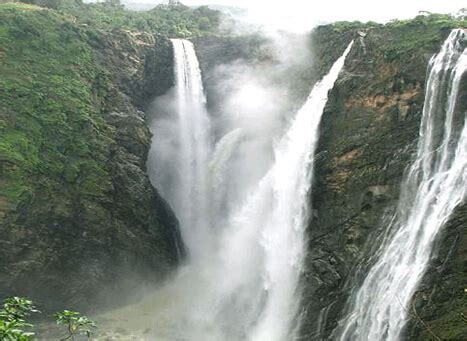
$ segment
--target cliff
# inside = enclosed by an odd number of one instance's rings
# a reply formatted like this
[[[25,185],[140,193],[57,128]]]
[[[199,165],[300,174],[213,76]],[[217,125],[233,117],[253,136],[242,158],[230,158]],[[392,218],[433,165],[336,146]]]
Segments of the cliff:
[[[423,104],[426,71],[429,58],[438,51],[451,29],[461,24],[445,17],[429,16],[403,22],[395,22],[384,26],[375,24],[342,23],[316,28],[313,37],[315,48],[315,72],[320,73],[343,51],[351,39],[355,39],[355,44],[348,58],[345,69],[331,93],[321,124],[320,140],[317,152],[316,179],[312,195],[313,217],[309,227],[308,257],[304,277],[304,324],[302,330],[304,336],[320,339],[334,338],[331,333],[345,312],[345,304],[350,292],[350,285],[362,281],[390,214],[395,208],[404,171],[411,161],[416,147]],[[461,315],[467,308],[467,301],[464,291],[465,281],[466,241],[467,216],[464,205],[445,228],[435,252],[436,256],[414,300],[415,311],[410,312],[412,320],[406,332],[407,340],[426,340],[433,337],[429,330],[443,339],[462,339],[466,337],[467,329]]]
[[[178,250],[180,242],[177,220],[168,206],[151,185],[146,174],[146,160],[151,137],[142,110],[153,97],[166,91],[172,84],[172,53],[168,39],[161,36],[122,30],[105,31],[78,24],[75,19],[52,10],[21,4],[0,4],[0,126],[0,273],[0,297],[18,295],[31,297],[45,310],[67,308],[89,310],[109,301],[114,294],[133,290],[138,283],[161,281],[179,262]]]

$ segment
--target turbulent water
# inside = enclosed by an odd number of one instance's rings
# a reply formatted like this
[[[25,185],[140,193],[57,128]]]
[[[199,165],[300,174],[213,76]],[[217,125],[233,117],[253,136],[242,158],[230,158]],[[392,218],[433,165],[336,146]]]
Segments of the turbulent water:
[[[289,340],[298,325],[297,318],[300,297],[299,282],[305,249],[305,231],[308,221],[309,203],[307,199],[312,181],[313,157],[319,133],[319,124],[329,91],[333,86],[351,48],[351,43],[325,77],[314,86],[305,104],[297,113],[275,148],[271,163],[259,182],[255,186],[247,185],[236,197],[235,202],[229,202],[232,186],[249,182],[235,177],[244,176],[247,172],[231,172],[238,150],[246,150],[255,133],[241,126],[227,132],[211,149],[211,124],[206,111],[200,70],[193,45],[186,40],[173,40],[176,74],[173,113],[155,120],[153,128],[157,143],[153,144],[151,177],[169,201],[179,218],[183,237],[189,252],[188,264],[171,285],[180,306],[171,312],[173,321],[180,322],[169,331],[181,339],[200,340]]]
[[[402,185],[398,211],[388,228],[389,235],[359,290],[352,297],[349,316],[342,322],[340,340],[400,340],[412,299],[419,283],[426,270],[433,253],[434,242],[456,207],[465,200],[467,187],[467,133],[466,114],[456,106],[461,81],[467,70],[466,33],[462,30],[453,30],[443,45],[441,51],[432,58],[429,65],[424,107],[416,158],[410,168]]]

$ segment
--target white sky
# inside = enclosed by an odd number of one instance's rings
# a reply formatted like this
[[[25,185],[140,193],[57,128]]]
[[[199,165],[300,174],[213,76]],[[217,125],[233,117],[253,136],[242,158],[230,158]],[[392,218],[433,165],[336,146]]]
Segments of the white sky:
[[[249,9],[250,19],[256,22],[281,28],[298,29],[309,29],[317,23],[341,20],[384,21],[396,18],[408,18],[416,16],[420,10],[442,13],[456,12],[460,9],[467,7],[467,0],[340,0],[287,0],[283,1],[265,0],[180,0],[187,5],[199,5],[212,4],[242,7]],[[156,4],[160,2],[156,0],[129,0],[138,3],[152,3]]]

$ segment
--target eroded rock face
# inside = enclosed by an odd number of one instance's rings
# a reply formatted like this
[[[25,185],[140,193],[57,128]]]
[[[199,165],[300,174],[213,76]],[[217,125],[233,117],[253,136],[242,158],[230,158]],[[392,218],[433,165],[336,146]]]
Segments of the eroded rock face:
[[[358,284],[368,269],[370,256],[375,250],[377,242],[397,201],[400,185],[405,169],[410,163],[416,147],[424,98],[425,73],[429,57],[438,50],[449,31],[449,27],[418,27],[415,22],[406,27],[378,26],[365,30],[365,38],[350,30],[339,32],[331,26],[318,28],[314,36],[317,52],[317,72],[341,52],[351,38],[357,38],[354,47],[348,58],[345,69],[331,93],[321,124],[320,140],[317,152],[316,179],[311,200],[315,212],[309,227],[309,246],[304,277],[304,314],[302,334],[312,339],[333,339],[332,333],[344,311],[351,285]],[[424,298],[417,303],[419,316],[441,337],[450,336],[443,324],[460,319],[460,306],[465,310],[465,296],[462,292],[466,276],[465,270],[459,270],[459,266],[465,263],[465,237],[467,222],[464,206],[446,227],[438,248],[439,258],[428,272],[420,290]],[[414,320],[407,332],[407,338],[413,340],[426,340],[429,336],[419,322]],[[404,32],[427,29],[417,38]],[[451,310],[453,303],[457,308],[458,318]],[[451,275],[449,281],[442,280],[447,274]]]
[[[95,36],[89,41],[99,59],[112,74],[116,83],[120,91],[124,93],[136,107],[144,110],[152,99],[165,93],[173,84],[173,53],[171,41],[161,35],[144,32],[135,32],[123,30],[119,30],[111,34],[102,32],[102,35]]]
[[[8,134],[23,134],[26,126],[12,123],[13,117],[17,120],[30,116],[28,123],[37,125],[37,130],[28,131],[28,143],[37,149],[30,167],[24,170],[20,183],[29,189],[19,196],[0,199],[0,297],[15,295],[30,297],[46,312],[52,309],[75,309],[86,311],[122,303],[126,294],[131,294],[144,284],[157,283],[166,277],[180,261],[181,243],[176,216],[151,185],[146,174],[146,162],[151,136],[142,111],[152,98],[166,91],[173,84],[171,41],[157,35],[116,31],[111,34],[77,27],[67,19],[50,11],[2,13],[5,25],[23,30],[22,26],[31,21],[44,35],[65,32],[48,37],[48,57],[42,60],[40,37],[34,35],[23,37],[25,45],[20,55],[15,44],[8,45],[10,37],[7,32],[3,59],[5,67],[16,72],[29,66],[23,55],[37,55],[35,69],[30,70],[28,76],[37,87],[28,90],[31,102],[47,85],[41,83],[46,75],[59,80],[61,85],[50,87],[44,100],[54,101],[54,106],[45,107],[41,101],[32,109],[24,108],[13,93],[23,86],[21,79],[12,77],[6,104],[0,111]],[[27,163],[16,161],[7,154],[7,162],[0,166],[2,179],[14,185],[16,180],[5,167],[26,167]],[[66,96],[70,84],[82,92]],[[55,63],[54,58],[66,64],[66,68],[48,66]],[[48,68],[50,74],[44,75],[41,68]]]

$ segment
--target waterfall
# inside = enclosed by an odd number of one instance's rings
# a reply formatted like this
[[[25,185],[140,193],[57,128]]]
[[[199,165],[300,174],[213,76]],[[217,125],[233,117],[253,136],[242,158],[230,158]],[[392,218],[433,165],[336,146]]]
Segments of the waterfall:
[[[319,134],[319,124],[327,99],[328,92],[333,86],[344,64],[345,59],[351,48],[351,43],[344,53],[335,63],[328,74],[314,86],[304,106],[299,110],[289,128],[275,149],[275,161],[267,173],[239,210],[232,215],[229,225],[223,232],[220,243],[217,279],[210,293],[214,303],[216,315],[213,323],[224,328],[221,333],[224,340],[289,340],[296,320],[300,297],[298,284],[305,252],[305,232],[308,222],[309,203],[307,199],[312,181],[313,165],[313,157]]]
[[[465,200],[467,187],[467,120],[466,113],[459,109],[456,103],[462,78],[467,70],[466,33],[462,30],[453,30],[443,45],[439,53],[432,57],[429,64],[424,106],[416,157],[408,171],[402,184],[397,213],[388,227],[388,236],[379,252],[375,256],[376,260],[366,276],[362,285],[351,297],[349,313],[340,324],[340,340],[399,340],[406,321],[412,298],[428,266],[433,253],[434,242],[456,207]]]
[[[353,43],[350,44],[325,77],[314,86],[305,104],[298,112],[274,150],[274,159],[261,180],[242,198],[233,203],[227,202],[229,187],[243,181],[231,181],[239,174],[229,171],[239,145],[248,148],[252,132],[246,133],[242,127],[232,130],[217,142],[215,148],[210,147],[210,122],[206,112],[200,70],[192,44],[184,40],[173,40],[175,56],[176,78],[174,115],[158,119],[153,126],[155,141],[151,153],[155,166],[154,177],[157,186],[162,189],[180,219],[182,234],[192,259],[171,285],[180,304],[170,311],[174,324],[167,333],[182,339],[199,340],[259,340],[290,340],[297,325],[300,296],[299,283],[306,247],[305,231],[308,224],[309,198],[313,169],[313,158],[319,134],[319,125],[329,92],[338,77]]]
[[[151,130],[158,139],[152,146],[150,157],[155,169],[152,171],[155,184],[161,191],[174,210],[179,220],[183,239],[191,258],[197,259],[206,253],[205,247],[210,236],[209,229],[211,222],[209,218],[209,192],[208,185],[209,159],[211,151],[210,122],[205,106],[206,102],[199,63],[192,43],[187,40],[173,39],[176,100],[174,110],[176,114],[164,120],[156,121]]]
[[[270,210],[262,211],[263,219],[260,243],[264,250],[264,267],[262,271],[263,288],[267,293],[267,299],[261,316],[251,335],[253,340],[291,340],[290,328],[299,308],[299,299],[298,284],[302,268],[306,247],[305,231],[309,220],[309,192],[311,188],[314,162],[314,157],[319,135],[319,126],[324,109],[327,102],[328,93],[333,87],[344,65],[346,58],[354,42],[351,42],[341,57],[336,61],[327,75],[314,86],[306,102],[297,114],[291,126],[278,146],[275,151],[276,156],[275,163],[264,180],[270,188],[266,192],[267,197],[260,199],[266,201],[272,199]]]

